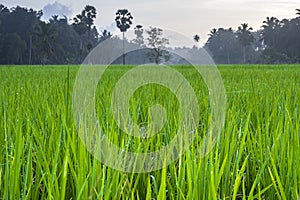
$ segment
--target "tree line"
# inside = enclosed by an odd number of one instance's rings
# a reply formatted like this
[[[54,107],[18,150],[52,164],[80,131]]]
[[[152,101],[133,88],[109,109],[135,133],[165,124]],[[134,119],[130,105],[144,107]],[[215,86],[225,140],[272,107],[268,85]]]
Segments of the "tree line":
[[[122,48],[124,53],[124,46],[146,47],[146,50],[136,53],[140,55],[124,55],[115,62],[118,64],[132,64],[147,63],[148,61],[158,63],[172,61],[173,64],[185,62],[169,54],[166,47],[169,43],[168,39],[163,37],[163,30],[159,28],[154,27],[144,30],[142,25],[136,25],[134,28],[135,39],[130,41],[125,38],[126,31],[132,26],[133,17],[129,11],[125,9],[121,9],[117,11],[115,21],[117,26],[123,34],[123,40],[113,35],[107,30],[98,31],[94,23],[97,13],[96,7],[88,5],[70,21],[67,17],[53,16],[47,23],[41,20],[43,12],[18,6],[10,8],[0,4],[0,64],[75,64],[82,63],[83,60],[94,47],[108,38],[113,39],[117,45],[113,48]],[[279,20],[275,17],[268,17],[263,23],[260,30],[255,31],[246,23],[241,24],[235,31],[233,28],[224,28],[212,29],[204,46],[214,59],[216,63],[224,63],[228,64],[237,63],[300,63],[300,10],[296,9],[296,18]],[[201,50],[196,45],[192,48],[175,48],[175,51],[186,51],[196,55],[196,52]],[[196,34],[193,38],[197,44],[201,39],[200,36]],[[143,36],[146,32],[147,37]]]
[[[268,17],[264,20],[260,30],[255,31],[246,23],[244,23],[235,30],[231,28],[224,28],[212,29],[209,35],[209,38],[204,47],[206,49],[211,53],[215,61],[215,62],[228,64],[235,63],[265,63],[269,64],[280,63],[300,63],[300,9],[296,9],[296,17],[291,19],[286,19],[280,20],[275,17]]]
[[[1,4],[0,7],[0,64],[81,64],[83,60],[93,48],[106,39],[111,38],[115,44],[112,48],[119,48],[121,39],[112,35],[108,30],[103,30],[99,33],[94,23],[97,12],[95,7],[88,5],[70,21],[67,17],[60,17],[55,15],[47,22],[40,20],[44,12],[17,6],[10,9]],[[125,46],[146,47],[147,44],[152,48],[142,52],[142,56],[133,55],[129,56],[127,63],[144,63],[149,60],[157,63],[161,62],[162,56],[167,58],[167,52],[161,49],[168,43],[167,39],[162,37],[162,29],[151,27],[146,32],[149,36],[145,42],[144,37],[143,25],[136,25],[134,33],[137,37],[129,42],[124,36],[126,31],[131,27],[133,18],[127,9],[121,9],[116,12],[116,25],[123,34],[123,52]],[[118,64],[125,63],[125,55],[124,53],[122,61],[118,60],[115,62]]]
[[[96,9],[92,6],[86,6],[82,12],[74,17],[72,25],[66,17],[61,18],[57,16],[53,16],[47,23],[41,20],[43,12],[25,8],[19,6],[9,9],[3,5],[0,5],[0,64],[52,64],[56,63],[60,64],[75,63],[79,63],[86,54],[102,39],[107,36],[108,32],[103,32],[100,37],[94,24],[94,21],[96,17]]]

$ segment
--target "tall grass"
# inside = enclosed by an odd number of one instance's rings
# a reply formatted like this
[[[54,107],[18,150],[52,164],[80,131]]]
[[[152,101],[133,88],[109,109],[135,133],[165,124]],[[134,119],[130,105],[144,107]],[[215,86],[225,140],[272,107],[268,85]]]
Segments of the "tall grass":
[[[191,67],[174,67],[187,78],[197,93],[201,112],[198,135],[188,151],[175,162],[161,170],[143,174],[123,173],[105,166],[88,153],[77,132],[72,115],[72,90],[78,67],[16,67],[12,66],[0,67],[0,199],[284,199],[298,199],[300,190],[300,110],[300,66],[287,65],[287,66],[219,66],[227,92],[227,109],[225,126],[217,143],[210,154],[200,160],[197,149],[204,132],[208,129],[210,112],[207,91],[199,75]],[[130,67],[111,67],[100,82],[100,87],[97,91],[97,110],[99,121],[105,129],[106,134],[115,144],[132,151],[144,151],[143,147],[152,152],[170,141],[176,132],[178,117],[178,102],[173,94],[165,88],[155,85],[150,85],[140,88],[134,95],[130,102],[130,111],[135,123],[149,123],[148,107],[154,102],[162,104],[166,109],[168,116],[168,122],[159,134],[148,140],[140,140],[126,135],[117,127],[110,110],[111,93],[116,82]]]

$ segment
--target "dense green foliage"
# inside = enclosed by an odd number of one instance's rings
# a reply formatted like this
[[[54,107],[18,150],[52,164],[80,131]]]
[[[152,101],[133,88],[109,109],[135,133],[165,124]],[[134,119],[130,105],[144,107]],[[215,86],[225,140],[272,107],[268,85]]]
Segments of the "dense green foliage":
[[[268,17],[264,20],[260,30],[252,31],[252,28],[248,24],[244,23],[235,31],[231,28],[226,29],[226,28],[213,29],[208,40],[205,45],[205,48],[210,51],[216,63],[223,63],[227,64],[234,63],[300,63],[300,23],[299,10],[297,13],[297,17],[290,19],[284,19],[280,20],[275,17]]]
[[[67,17],[62,18],[58,16],[54,16],[47,22],[41,21],[42,11],[36,11],[18,6],[10,9],[0,4],[0,64],[60,64],[81,63],[91,49],[106,38],[111,36],[111,34],[104,30],[100,35],[94,25],[94,21],[96,17],[96,9],[92,6],[87,6],[81,11],[83,12],[75,16],[71,25]]]
[[[101,42],[113,35],[106,30],[99,32],[94,24],[97,12],[95,7],[88,5],[77,15],[70,21],[65,17],[54,16],[46,22],[41,20],[43,12],[17,6],[10,9],[0,4],[0,64],[80,64],[90,51]],[[235,30],[232,28],[224,28],[212,29],[208,39],[205,43],[204,48],[209,51],[216,63],[226,64],[255,63],[300,63],[300,22],[299,11],[297,10],[297,17],[290,19],[284,19],[280,20],[275,17],[268,17],[262,23],[260,30],[253,31],[250,24],[244,23]],[[158,30],[158,28],[150,28],[146,31],[148,38],[144,37],[142,32],[136,32],[136,38],[131,41],[126,40],[123,36],[123,45],[127,46],[132,45],[136,45],[140,47],[145,47],[145,43],[151,50],[147,51],[151,62],[158,62],[164,59],[166,53],[165,48],[160,49],[150,41],[153,36],[153,30]],[[133,18],[127,9],[119,9],[116,14],[116,25],[124,35],[125,31],[129,30],[133,22]],[[140,64],[146,56],[142,53],[133,57],[142,57],[140,61],[126,59],[126,64]],[[172,64],[182,64],[182,62],[175,62],[174,59],[170,58]],[[194,39],[196,43],[200,41],[199,35]],[[159,40],[157,43],[162,42],[164,48],[167,43]],[[187,49],[194,52],[196,46]],[[118,36],[114,40],[121,40]],[[160,55],[158,60],[156,55]]]
[[[300,187],[300,144],[299,140],[300,126],[300,66],[293,65],[275,66],[260,66],[223,66],[219,67],[227,92],[227,110],[225,126],[217,143],[210,154],[200,160],[197,150],[201,136],[208,126],[207,93],[205,86],[194,69],[183,66],[174,67],[187,78],[198,95],[201,106],[201,127],[194,143],[182,157],[174,163],[161,170],[145,174],[137,174],[123,173],[104,166],[89,154],[77,134],[72,115],[72,88],[78,67],[54,66],[17,67],[9,66],[0,68],[0,199],[154,199],[295,199],[299,199]],[[172,117],[169,122],[170,135],[176,126],[178,108],[173,96],[165,89],[150,85],[136,92],[132,100],[131,114],[140,122],[147,122],[147,107],[155,98],[164,105],[168,115]],[[97,113],[110,109],[110,93],[117,81],[130,67],[117,67],[110,67],[99,84],[106,85],[97,91]],[[121,142],[123,137],[110,115],[98,114],[99,120],[109,132],[110,139],[121,147],[136,150],[136,146],[146,141],[133,142],[126,145]],[[164,135],[156,137],[156,143],[151,143],[151,149],[155,149],[171,136]]]

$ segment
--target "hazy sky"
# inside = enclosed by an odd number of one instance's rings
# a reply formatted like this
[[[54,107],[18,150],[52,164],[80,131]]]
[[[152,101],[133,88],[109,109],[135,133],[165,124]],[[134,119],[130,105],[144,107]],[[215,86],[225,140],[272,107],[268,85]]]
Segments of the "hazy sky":
[[[280,19],[285,18],[290,18],[295,17],[295,9],[300,8],[300,4],[299,0],[267,0],[263,1],[255,0],[185,0],[187,1],[179,0],[111,0],[78,0],[59,0],[55,1],[27,0],[2,0],[2,4],[11,7],[18,5],[39,10],[44,8],[46,16],[50,16],[56,14],[64,14],[71,18],[79,13],[83,8],[87,4],[95,6],[97,10],[97,17],[96,24],[97,28],[101,27],[101,29],[106,28],[113,32],[115,31],[114,19],[116,10],[120,8],[127,8],[132,14],[134,18],[134,24],[141,24],[146,27],[151,26],[155,26],[179,32],[190,37],[197,33],[201,36],[202,43],[206,41],[207,35],[212,28],[225,27],[223,28],[232,27],[236,29],[242,22],[246,22],[256,30],[261,26],[263,20],[268,16],[275,16]]]

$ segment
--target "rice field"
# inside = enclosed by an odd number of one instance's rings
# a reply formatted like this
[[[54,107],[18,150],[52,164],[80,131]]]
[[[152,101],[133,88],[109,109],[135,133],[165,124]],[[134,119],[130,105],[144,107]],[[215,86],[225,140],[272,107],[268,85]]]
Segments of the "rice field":
[[[0,66],[0,199],[168,199],[299,199],[300,193],[300,65],[225,65],[218,67],[224,82],[227,99],[225,124],[215,146],[207,156],[201,159],[197,150],[205,132],[209,127],[210,113],[209,96],[205,85],[200,75],[193,68],[186,66],[174,66],[189,82],[196,93],[200,107],[200,120],[195,140],[185,153],[173,163],[162,169],[147,173],[126,173],[107,167],[89,153],[79,136],[73,117],[72,108],[72,95],[74,82],[80,66]],[[167,121],[159,134],[147,140],[126,135],[117,125],[111,112],[111,94],[115,85],[123,74],[134,66],[114,66],[109,68],[100,82],[96,94],[96,109],[99,122],[104,128],[107,136],[113,143],[126,150],[140,152],[147,150],[154,151],[168,143],[174,136],[178,127],[179,111],[179,103],[174,95],[166,88],[153,84],[139,88],[130,100],[130,113],[136,124],[150,123],[148,108],[154,103],[159,103],[166,109]]]

